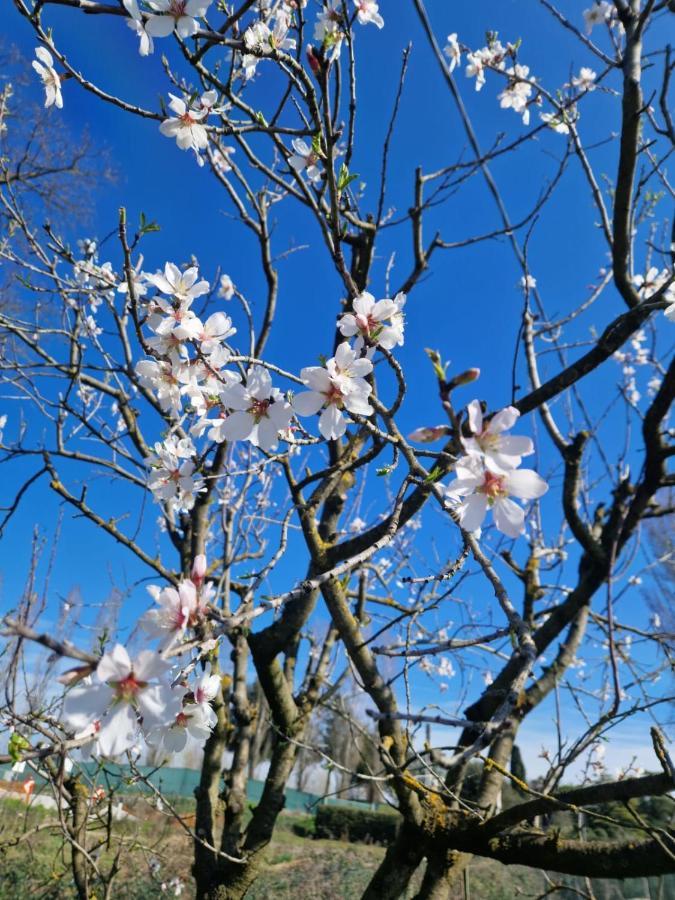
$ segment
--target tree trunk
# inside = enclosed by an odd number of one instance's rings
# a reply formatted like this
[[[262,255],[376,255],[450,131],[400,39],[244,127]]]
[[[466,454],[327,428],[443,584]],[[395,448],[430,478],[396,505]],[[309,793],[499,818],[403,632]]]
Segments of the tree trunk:
[[[388,848],[384,858],[376,871],[362,896],[362,900],[398,900],[404,893],[412,877],[422,861],[424,854],[419,832],[403,822],[395,840]]]
[[[457,890],[464,871],[471,859],[471,855],[454,851],[429,854],[424,877],[419,891],[415,896],[414,900],[450,900],[454,896],[461,896]]]

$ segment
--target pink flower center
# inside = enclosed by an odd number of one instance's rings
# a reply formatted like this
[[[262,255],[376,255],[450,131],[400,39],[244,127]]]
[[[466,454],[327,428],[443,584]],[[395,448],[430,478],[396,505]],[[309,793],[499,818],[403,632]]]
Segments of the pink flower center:
[[[188,716],[182,711],[176,715],[175,726],[183,728],[187,727],[189,720]]]
[[[358,312],[355,317],[358,328],[367,335],[381,327],[381,323],[374,319],[372,315],[366,315]]]
[[[508,492],[505,488],[504,481],[504,476],[496,475],[488,471],[486,471],[483,485],[477,491],[485,494],[492,500],[502,497],[508,496]]]
[[[264,418],[268,416],[268,412],[271,401],[269,399],[261,400],[254,399],[251,406],[249,407],[248,411],[253,417],[255,422],[258,423]]]
[[[122,680],[115,682],[110,682],[110,685],[114,688],[116,699],[122,700],[126,702],[131,702],[137,695],[137,694],[147,686],[147,682],[140,681],[135,678],[132,672]]]
[[[175,18],[179,18],[185,15],[185,9],[187,4],[187,0],[172,0],[168,12],[171,15]]]
[[[332,383],[329,389],[324,395],[326,399],[326,405],[335,405],[339,408],[342,408],[343,400],[343,394],[337,385],[333,384]]]

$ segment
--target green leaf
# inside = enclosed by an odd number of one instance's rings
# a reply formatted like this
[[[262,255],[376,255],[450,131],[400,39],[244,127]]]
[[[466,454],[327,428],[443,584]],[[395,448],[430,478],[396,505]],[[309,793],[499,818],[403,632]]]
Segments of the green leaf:
[[[139,221],[139,227],[138,232],[140,236],[150,233],[160,231],[160,226],[155,222],[147,219],[146,215],[141,211]]]
[[[444,473],[442,469],[438,467],[434,467],[428,475],[424,480],[424,483],[431,484],[437,481],[442,477]]]
[[[13,732],[8,743],[8,752],[14,763],[20,762],[22,752],[30,748],[30,744],[27,739],[17,732]]]
[[[339,172],[337,184],[338,192],[342,192],[354,181],[359,178],[359,174],[350,174],[346,165],[342,164]]]
[[[324,155],[321,148],[321,136],[319,132],[313,136],[311,146],[312,152],[318,156],[323,157]]]

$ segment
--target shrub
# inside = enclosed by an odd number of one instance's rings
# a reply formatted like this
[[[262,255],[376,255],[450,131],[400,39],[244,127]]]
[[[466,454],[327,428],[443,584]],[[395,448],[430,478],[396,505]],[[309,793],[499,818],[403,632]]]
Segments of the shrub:
[[[401,818],[395,811],[377,811],[344,806],[320,805],[317,810],[315,818],[315,834],[316,838],[339,839],[367,843],[388,844],[395,838]]]

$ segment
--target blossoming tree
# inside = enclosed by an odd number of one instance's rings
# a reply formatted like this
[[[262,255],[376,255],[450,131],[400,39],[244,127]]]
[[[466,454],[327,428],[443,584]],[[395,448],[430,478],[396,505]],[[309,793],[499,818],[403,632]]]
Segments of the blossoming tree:
[[[44,489],[138,559],[153,579],[150,608],[132,614],[142,648],[132,654],[115,635],[100,633],[93,648],[45,632],[29,602],[3,620],[14,670],[27,641],[42,645],[64,661],[57,688],[38,701],[13,690],[4,714],[10,733],[7,759],[42,772],[72,819],[64,826],[82,899],[114,883],[87,851],[87,809],[76,777],[63,778],[65,762],[125,760],[133,767],[150,750],[168,761],[195,739],[204,746],[192,839],[198,898],[241,898],[259,874],[300,749],[332,763],[311,741],[313,716],[330,705],[346,670],[368,702],[379,733],[359,775],[400,811],[403,824],[363,897],[403,897],[416,870],[425,865],[418,897],[445,897],[473,855],[591,878],[674,873],[673,834],[635,818],[640,836],[601,842],[546,834],[530,822],[554,809],[575,809],[663,794],[673,789],[673,767],[658,722],[670,699],[657,677],[666,664],[669,634],[628,614],[630,599],[642,604],[639,538],[643,522],[672,515],[669,411],[675,392],[673,243],[658,202],[674,196],[665,165],[675,141],[670,105],[671,52],[664,39],[673,5],[659,0],[596,2],[581,16],[541,0],[551,33],[571,32],[584,65],[563,84],[536,74],[517,20],[509,43],[491,30],[483,47],[434,29],[422,0],[405,5],[463,131],[440,169],[416,168],[407,210],[387,207],[389,167],[414,56],[406,48],[389,114],[362,106],[357,77],[363,28],[387,56],[387,5],[367,0],[247,0],[231,4],[176,0],[14,0],[38,40],[34,68],[56,117],[81,90],[156,128],[209,174],[257,245],[265,294],[262,306],[237,287],[236,257],[226,262],[230,275],[205,271],[196,258],[167,260],[147,239],[155,223],[131,225],[123,208],[105,247],[90,239],[72,250],[69,222],[37,229],[22,197],[0,182],[5,231],[0,250],[22,298],[22,314],[0,313],[3,393],[20,402],[31,427],[21,427],[12,405],[3,413],[2,464],[33,463],[31,474],[14,488],[4,479],[5,529],[28,492]],[[428,317],[426,368],[402,363],[411,323],[421,328],[414,297],[439,256],[501,238],[519,269],[518,303],[507,308],[498,270],[491,321],[461,334],[438,314]],[[143,57],[162,52],[168,102],[149,109],[88,77],[49,21],[56,5],[130,27]],[[571,168],[605,252],[586,294],[549,300],[538,282],[537,252],[530,247],[540,216],[554,208]],[[320,305],[333,336],[321,347],[308,347],[297,305],[281,302],[275,209],[293,208],[308,222],[310,249],[341,286]],[[654,775],[629,771],[595,782],[607,733],[648,710],[653,719]],[[520,728],[555,699],[558,745],[542,749],[546,772],[536,791],[513,768]],[[528,214],[512,222],[492,167],[527,180],[528,153],[545,141],[554,167]],[[479,179],[499,223],[449,241],[444,215],[453,194]],[[245,817],[249,760],[262,707],[247,688],[254,677],[265,700],[274,743],[261,799]],[[467,83],[513,129],[482,149],[464,98]],[[362,119],[375,116],[385,125],[378,185],[358,185],[359,158],[375,151],[358,140]],[[512,362],[484,357],[481,334],[509,317],[518,331]],[[404,426],[413,399],[432,378],[441,424]],[[602,177],[584,132],[584,110],[590,106],[608,122]],[[482,399],[479,367],[502,379],[496,407]],[[293,334],[292,365],[268,350],[278,330]],[[405,236],[383,275],[375,264],[392,232]],[[126,519],[141,514],[149,497],[157,506],[159,532]],[[469,345],[474,367],[455,373],[445,358]],[[500,811],[501,786],[511,779],[521,792],[522,802]],[[579,786],[561,789],[567,771],[587,761]],[[114,479],[115,491],[87,487],[94,472]],[[587,684],[575,675],[603,649]],[[465,781],[478,762],[479,787],[468,797]],[[185,253],[200,254],[198,222]],[[568,726],[565,706],[581,713]]]

